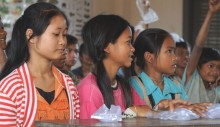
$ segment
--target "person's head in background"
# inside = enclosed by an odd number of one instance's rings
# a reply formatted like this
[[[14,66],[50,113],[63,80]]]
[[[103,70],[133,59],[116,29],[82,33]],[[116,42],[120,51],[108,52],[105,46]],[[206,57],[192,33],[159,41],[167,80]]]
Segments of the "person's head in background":
[[[0,48],[4,50],[6,47],[6,37],[7,33],[4,29],[4,28],[3,24],[1,20],[1,15],[0,18]]]
[[[68,21],[64,13],[60,11],[57,7],[51,4],[47,4],[42,2],[31,5],[27,8],[24,13],[16,22],[13,28],[12,36],[10,44],[7,50],[7,56],[8,58],[4,69],[1,74],[1,79],[11,72],[13,70],[20,66],[25,62],[27,62],[34,58],[37,54],[42,57],[39,59],[44,59],[49,62],[50,61],[58,59],[63,55],[63,50],[66,45],[66,36],[62,36],[66,34],[68,26]],[[61,29],[54,29],[58,23],[60,28]]]
[[[120,67],[128,67],[131,65],[134,49],[132,45],[132,40],[133,34],[131,29],[131,25],[124,19],[119,16],[115,15],[98,15],[87,22],[83,28],[82,32],[82,36],[84,44],[85,44],[85,48],[88,52],[89,56],[94,64],[94,68],[93,73],[95,74],[97,83],[100,90],[103,96],[106,106],[110,108],[110,104],[114,104],[114,99],[112,86],[118,81],[123,91],[123,99],[125,102],[125,107],[131,106],[132,102],[130,85],[122,78],[117,76],[116,75]]]
[[[183,42],[176,42],[176,47],[175,52],[177,59],[177,68],[185,68],[189,60],[190,54],[189,48],[187,42],[181,41]]]
[[[92,62],[88,54],[88,52],[85,48],[84,44],[83,43],[80,45],[79,52],[79,58],[81,66],[79,66],[79,67],[72,70],[72,73],[79,79],[83,79],[85,77],[91,72],[92,68]]]
[[[217,79],[220,75],[220,51],[212,48],[203,48],[203,50],[200,58],[199,61],[198,65],[199,73],[200,74],[202,78],[205,83],[205,84],[209,84],[211,85],[205,85],[206,88],[209,89],[215,84]]]
[[[177,67],[175,72],[175,76],[176,75],[181,78],[185,69],[186,66],[189,60],[190,54],[190,48],[188,43],[182,39],[179,35],[175,33],[171,33],[171,35],[174,40],[176,44],[175,52],[176,56],[176,63]]]
[[[67,52],[65,62],[63,69],[69,71],[70,71],[72,66],[75,65],[76,61],[77,62],[79,55],[79,47],[77,38],[71,35],[67,34],[66,39],[67,37],[67,43],[66,50]]]
[[[157,28],[149,28],[140,33],[136,39],[134,44],[135,50],[136,64],[144,71],[154,80],[156,80],[162,76],[162,74],[170,75],[174,73],[176,66],[176,57],[174,53],[175,47],[175,43],[171,36],[167,31]]]
[[[85,45],[83,42],[80,46],[79,53],[79,59],[81,63],[81,66],[82,68],[85,73],[84,74],[84,78],[90,71],[91,73],[92,61],[89,56],[88,52],[85,47]]]

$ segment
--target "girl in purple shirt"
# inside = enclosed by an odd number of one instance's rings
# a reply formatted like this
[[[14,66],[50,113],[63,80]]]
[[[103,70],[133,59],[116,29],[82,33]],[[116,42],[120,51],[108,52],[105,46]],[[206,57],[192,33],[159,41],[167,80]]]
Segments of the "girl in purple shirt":
[[[144,103],[137,94],[131,87],[129,83],[129,76],[125,76],[121,77],[116,75],[120,67],[130,67],[133,58],[134,49],[131,43],[133,38],[133,31],[131,25],[125,20],[119,16],[115,15],[98,15],[87,22],[83,28],[82,32],[82,36],[85,47],[93,63],[93,68],[92,73],[88,74],[79,84],[77,87],[79,93],[80,103],[80,119],[90,119],[91,115],[104,104],[105,104],[109,109],[111,105],[116,105],[120,106],[123,112],[128,108],[132,110],[135,114],[135,116],[144,117],[151,110],[149,106],[144,105]],[[165,101],[161,106],[168,107],[174,103],[188,103],[185,101],[179,101],[173,102],[169,101]]]

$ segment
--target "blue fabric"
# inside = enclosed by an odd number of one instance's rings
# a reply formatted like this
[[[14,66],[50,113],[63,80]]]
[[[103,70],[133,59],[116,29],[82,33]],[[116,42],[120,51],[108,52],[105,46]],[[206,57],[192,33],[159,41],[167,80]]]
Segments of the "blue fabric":
[[[192,75],[188,83],[186,83],[186,71],[188,67],[188,65],[187,65],[184,71],[182,78],[181,85],[184,89],[186,93],[188,93],[190,88],[193,83],[194,82],[198,82],[200,85],[202,83],[204,87],[204,84],[201,77],[200,76],[197,69],[196,68]]]
[[[141,73],[137,76],[140,77],[144,85],[147,95],[153,94],[152,95],[154,99],[156,105],[157,104],[162,100],[165,99],[172,99],[171,94],[171,93],[176,94],[180,94],[180,98],[184,100],[188,99],[187,98],[187,96],[184,90],[181,86],[176,85],[172,80],[165,76],[163,76],[164,84],[164,89],[162,92],[161,90],[157,85],[153,83],[152,79],[144,72]],[[131,77],[131,84],[132,86],[137,92],[141,98],[142,99],[144,99],[144,95],[142,91],[142,90],[138,84],[138,83],[134,77]]]

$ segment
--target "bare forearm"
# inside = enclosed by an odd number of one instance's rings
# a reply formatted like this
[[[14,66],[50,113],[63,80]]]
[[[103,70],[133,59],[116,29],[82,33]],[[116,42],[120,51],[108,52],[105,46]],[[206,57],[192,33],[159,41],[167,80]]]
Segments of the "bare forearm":
[[[198,63],[199,60],[202,52],[202,50],[205,44],[208,34],[209,28],[212,18],[214,14],[214,12],[208,11],[204,21],[200,29],[195,42],[192,52],[188,65],[186,76],[187,76],[186,79],[187,79],[185,84],[186,84],[197,67]]]
[[[208,35],[208,32],[211,20],[214,14],[212,13],[214,12],[208,11],[205,19],[202,25],[198,34],[195,43],[196,41],[195,46],[198,48],[203,48]]]

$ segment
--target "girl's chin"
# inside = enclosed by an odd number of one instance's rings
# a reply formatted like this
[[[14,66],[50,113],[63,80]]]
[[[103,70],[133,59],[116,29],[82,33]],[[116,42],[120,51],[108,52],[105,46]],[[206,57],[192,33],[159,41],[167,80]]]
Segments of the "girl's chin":
[[[127,64],[125,64],[124,67],[130,67],[131,65],[131,63]]]

